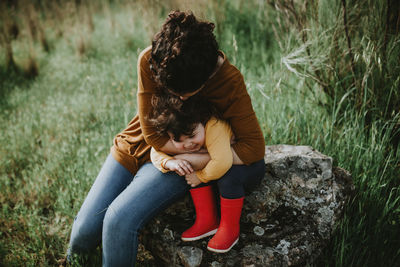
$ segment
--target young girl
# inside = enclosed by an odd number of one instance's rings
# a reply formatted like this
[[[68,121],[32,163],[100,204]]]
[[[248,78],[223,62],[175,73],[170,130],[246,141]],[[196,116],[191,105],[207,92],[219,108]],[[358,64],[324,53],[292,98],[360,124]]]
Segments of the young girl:
[[[153,104],[154,109],[152,121],[157,128],[160,134],[167,133],[172,142],[178,149],[188,152],[198,152],[205,148],[208,152],[211,159],[204,168],[194,171],[189,159],[184,159],[177,156],[170,156],[153,148],[151,152],[151,159],[155,167],[163,173],[173,171],[185,178],[188,184],[193,187],[190,191],[196,211],[196,220],[193,226],[184,232],[181,237],[183,241],[192,241],[216,234],[209,242],[207,248],[211,251],[222,253],[229,251],[239,240],[239,225],[244,196],[244,188],[252,184],[257,184],[262,177],[256,176],[245,179],[235,179],[231,176],[224,176],[232,166],[233,159],[231,148],[231,142],[233,135],[231,128],[226,122],[219,119],[213,106],[204,99],[198,96],[192,97],[184,102],[174,97],[165,97],[155,97]],[[221,220],[219,223],[216,203],[211,184],[216,180],[221,194]]]

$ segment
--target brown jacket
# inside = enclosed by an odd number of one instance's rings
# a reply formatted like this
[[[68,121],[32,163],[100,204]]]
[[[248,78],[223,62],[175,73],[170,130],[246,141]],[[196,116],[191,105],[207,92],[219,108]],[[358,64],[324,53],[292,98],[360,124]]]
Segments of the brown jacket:
[[[265,151],[265,145],[263,135],[252,107],[251,100],[247,92],[243,77],[238,69],[230,64],[224,53],[220,52],[224,59],[223,64],[213,76],[206,82],[204,88],[198,93],[205,97],[216,106],[221,113],[223,118],[230,124],[235,136],[236,143],[231,145],[241,160],[246,164],[250,164],[263,158]],[[157,92],[155,81],[152,78],[152,73],[149,67],[149,59],[151,52],[151,47],[147,47],[139,56],[138,61],[138,93],[137,95],[138,113],[132,120],[125,129],[114,138],[114,144],[110,151],[115,159],[128,169],[134,175],[140,166],[146,162],[150,161],[150,149],[152,145],[158,151],[168,140],[168,136],[161,136],[156,133],[155,129],[146,119],[152,110],[151,101],[152,95]]]

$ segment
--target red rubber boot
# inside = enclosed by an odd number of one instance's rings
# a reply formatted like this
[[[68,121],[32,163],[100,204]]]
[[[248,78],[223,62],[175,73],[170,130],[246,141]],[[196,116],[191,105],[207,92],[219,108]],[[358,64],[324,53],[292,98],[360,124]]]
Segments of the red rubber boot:
[[[182,233],[181,239],[184,241],[195,241],[214,234],[217,232],[219,222],[218,219],[218,214],[214,192],[211,186],[207,186],[189,190],[195,207],[196,215],[196,219],[194,225]]]
[[[244,197],[236,199],[226,199],[221,196],[221,221],[217,232],[215,235],[208,243],[207,249],[211,251],[219,253],[223,253],[227,252],[237,243],[239,239],[240,227],[240,219],[243,203]]]

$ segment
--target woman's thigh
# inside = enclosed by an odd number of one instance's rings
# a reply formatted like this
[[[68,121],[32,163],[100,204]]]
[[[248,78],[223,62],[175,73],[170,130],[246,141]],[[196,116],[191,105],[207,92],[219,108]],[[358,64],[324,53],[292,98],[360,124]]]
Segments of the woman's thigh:
[[[126,188],[112,203],[109,207],[107,213],[113,213],[109,216],[116,216],[128,224],[132,225],[132,227],[138,229],[146,222],[156,214],[183,196],[188,192],[189,188],[184,178],[173,172],[165,173],[161,172],[150,163],[146,163],[139,169],[133,180]]]

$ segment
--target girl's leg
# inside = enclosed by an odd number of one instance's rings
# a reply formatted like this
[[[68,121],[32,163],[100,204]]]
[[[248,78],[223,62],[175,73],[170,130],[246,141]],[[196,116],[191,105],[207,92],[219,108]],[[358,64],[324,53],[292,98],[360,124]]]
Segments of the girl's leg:
[[[218,187],[220,191],[221,197],[220,196],[221,216],[220,224],[216,234],[209,242],[207,248],[212,251],[220,253],[223,253],[228,251],[238,242],[240,230],[240,219],[245,191],[253,188],[259,183],[264,175],[265,168],[264,159],[248,166],[242,165],[234,165],[222,178],[218,180]]]
[[[228,251],[237,243],[239,239],[240,229],[240,220],[244,197],[239,198],[235,199],[227,199],[220,196],[221,218],[217,233],[215,235],[208,243],[207,249],[212,251],[220,253],[224,253]]]
[[[222,177],[217,181],[219,191],[221,196],[228,199],[234,199],[242,197],[256,187],[261,181],[265,174],[265,163],[263,159],[250,165],[233,165],[229,171]]]
[[[95,248],[100,244],[102,232],[103,221],[107,208],[114,199],[129,185],[133,178],[133,175],[113,158],[111,154],[110,154],[103,165],[80,210],[74,221],[70,238],[68,255],[70,256],[71,252],[87,252]]]
[[[195,209],[196,213],[196,217],[195,222],[191,227],[182,233],[181,238],[184,241],[193,241],[198,240],[216,233],[219,223],[218,217],[218,213],[214,191],[211,184],[206,186],[202,186],[190,189],[192,199]]]
[[[189,187],[186,183],[185,179],[172,172],[163,174],[150,163],[146,163],[140,169],[131,183],[112,203],[107,210],[104,220],[103,229],[103,266],[132,266],[135,264],[138,244],[138,232],[142,227],[146,223],[158,213],[173,203],[189,191]]]

